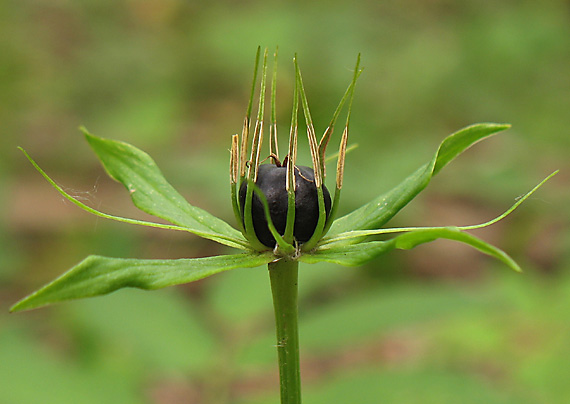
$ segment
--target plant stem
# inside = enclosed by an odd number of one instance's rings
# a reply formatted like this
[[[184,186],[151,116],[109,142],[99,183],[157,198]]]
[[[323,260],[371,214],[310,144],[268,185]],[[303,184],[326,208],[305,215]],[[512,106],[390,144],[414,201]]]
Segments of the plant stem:
[[[277,345],[280,380],[281,404],[301,404],[301,390],[298,323],[298,261],[284,259],[268,264],[273,298],[276,323]]]

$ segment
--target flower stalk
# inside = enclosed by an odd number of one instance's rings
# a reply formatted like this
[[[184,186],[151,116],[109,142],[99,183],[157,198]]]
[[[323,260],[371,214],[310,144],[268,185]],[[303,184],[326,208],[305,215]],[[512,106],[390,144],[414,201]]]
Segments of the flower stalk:
[[[298,321],[298,261],[282,259],[268,264],[275,316],[279,370],[281,402],[283,404],[301,404],[301,388],[299,342]]]

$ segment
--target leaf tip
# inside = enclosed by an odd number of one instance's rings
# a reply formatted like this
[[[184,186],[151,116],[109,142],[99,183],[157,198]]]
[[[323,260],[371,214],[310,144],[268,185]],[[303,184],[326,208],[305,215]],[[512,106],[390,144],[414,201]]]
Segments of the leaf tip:
[[[86,136],[92,136],[85,126],[82,125],[78,127],[79,131],[83,133]]]
[[[88,139],[95,137],[87,130],[85,126],[80,126],[79,129],[87,139]]]
[[[506,123],[502,124],[498,124],[497,127],[497,132],[499,132],[507,130],[511,128],[512,126],[513,125],[509,123]]]
[[[522,269],[516,261],[509,256],[507,256],[507,260],[505,261],[504,261],[507,266],[515,272],[519,274],[523,273],[523,271]]]
[[[516,261],[504,252],[500,252],[502,253],[499,255],[503,255],[503,259],[499,259],[504,263],[511,269],[515,272],[518,273],[523,273],[522,269]]]
[[[27,159],[31,162],[33,166],[37,169],[39,168],[35,162],[32,158],[27,152],[25,149],[20,146],[16,147],[24,154]],[[39,169],[40,173],[42,172],[41,169]]]
[[[34,308],[37,306],[31,305],[29,303],[29,297],[31,296],[27,296],[16,303],[10,307],[9,312],[10,313],[14,313],[29,310]]]
[[[97,141],[103,141],[104,139],[93,134],[88,131],[84,126],[80,126],[79,128],[80,130],[83,134],[88,143],[92,146],[93,146],[94,142]]]

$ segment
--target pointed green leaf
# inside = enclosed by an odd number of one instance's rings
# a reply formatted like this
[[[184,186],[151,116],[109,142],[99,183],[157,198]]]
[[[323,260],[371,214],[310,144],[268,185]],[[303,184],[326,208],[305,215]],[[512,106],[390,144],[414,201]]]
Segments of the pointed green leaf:
[[[126,143],[113,140],[100,138],[90,134],[83,128],[86,139],[99,158],[109,176],[124,185],[128,190],[135,206],[147,213],[184,227],[202,237],[223,243],[226,239],[241,245],[247,242],[240,232],[225,222],[206,211],[190,204],[168,183],[155,163],[149,155],[133,146]]]
[[[487,137],[510,127],[508,124],[497,124],[488,123],[469,126],[447,137],[441,144],[431,161],[417,170],[396,187],[347,215],[336,220],[331,227],[329,233],[331,237],[337,234],[353,230],[375,229],[381,227],[414,198],[420,192],[427,186],[433,175],[437,174],[442,168],[473,144]],[[352,241],[357,243],[361,239],[356,239]]]
[[[90,256],[52,282],[18,302],[12,307],[11,311],[27,310],[53,303],[69,300],[104,295],[119,289],[129,287],[150,290],[199,280],[217,273],[237,268],[255,267],[266,264],[275,258],[269,254],[246,254],[227,255],[190,259],[166,260],[126,259],[97,256]]]
[[[25,155],[31,163],[37,170],[62,196],[82,209],[94,215],[104,218],[126,223],[171,230],[187,231],[205,238],[211,239],[228,246],[244,250],[248,250],[249,248],[248,244],[244,241],[225,236],[216,236],[209,233],[203,233],[191,228],[180,226],[157,223],[111,215],[104,213],[86,205],[66,192],[52,179],[51,179],[27,153],[24,149],[19,148]]]
[[[454,240],[467,244],[480,251],[497,259],[516,271],[521,272],[519,265],[503,251],[468,233],[462,232],[459,228],[453,227],[444,227],[442,228],[434,228],[411,231],[386,241],[374,241],[357,244],[342,245],[336,245],[332,243],[321,248],[309,255],[305,255],[300,258],[301,262],[314,263],[323,261],[335,263],[347,266],[356,266],[361,265],[371,260],[380,255],[393,249],[410,249],[420,244],[430,242],[440,238]]]
[[[420,230],[437,229],[442,227],[401,227],[399,228],[387,228],[363,230],[353,230],[338,234],[332,237],[328,237],[322,240],[320,244],[324,249],[326,245],[334,245],[338,246],[344,244],[351,244],[350,239],[362,239],[369,236],[385,234],[410,232]],[[461,230],[473,230],[487,227],[498,222],[508,216],[535,192],[551,178],[558,173],[558,169],[544,179],[532,189],[522,196],[517,198],[515,203],[508,209],[500,215],[486,222],[474,225],[462,226],[454,226]]]

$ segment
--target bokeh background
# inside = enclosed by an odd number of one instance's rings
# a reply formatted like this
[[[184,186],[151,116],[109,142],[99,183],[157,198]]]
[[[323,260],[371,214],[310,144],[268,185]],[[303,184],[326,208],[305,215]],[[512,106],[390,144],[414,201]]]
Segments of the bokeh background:
[[[570,107],[570,4],[564,0],[526,1],[306,1],[58,0],[2,1],[0,13],[0,404],[124,403],[277,403],[278,386],[269,285],[265,268],[231,271],[197,283],[154,292],[121,291],[113,295],[16,314],[7,314],[11,304],[91,254],[147,258],[197,257],[229,252],[215,244],[186,234],[135,227],[94,218],[61,198],[35,171],[16,147],[23,146],[64,189],[104,212],[147,219],[132,206],[122,186],[108,179],[77,129],[81,124],[97,135],[127,141],[149,152],[175,187],[192,202],[234,223],[229,201],[228,166],[230,135],[241,130],[256,46],[280,49],[278,100],[282,134],[287,132],[293,82],[292,56],[297,51],[317,129],[322,132],[350,80],[356,55],[361,52],[364,71],[359,81],[353,110],[351,141],[361,146],[348,155],[342,211],[346,213],[391,187],[430,158],[443,137],[473,122],[510,122],[514,128],[472,148],[438,175],[426,190],[392,221],[392,225],[458,225],[480,223],[497,216],[554,169],[562,171],[508,219],[475,234],[503,248],[521,264],[525,274],[518,275],[484,256],[451,242],[435,242],[407,252],[394,252],[359,269],[324,265],[301,267],[301,329],[304,394],[306,403],[566,403],[570,394],[570,235],[569,231]]]

